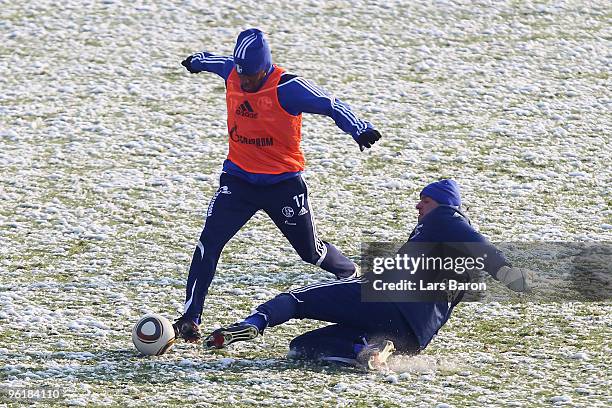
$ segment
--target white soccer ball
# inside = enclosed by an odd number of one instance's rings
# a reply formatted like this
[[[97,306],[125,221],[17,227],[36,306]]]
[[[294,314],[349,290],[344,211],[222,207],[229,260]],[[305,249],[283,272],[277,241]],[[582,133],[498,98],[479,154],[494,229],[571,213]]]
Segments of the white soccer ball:
[[[145,314],[135,325],[132,332],[132,339],[136,349],[145,355],[159,355],[163,354],[169,350],[175,342],[175,333],[171,322],[163,316],[156,314]]]

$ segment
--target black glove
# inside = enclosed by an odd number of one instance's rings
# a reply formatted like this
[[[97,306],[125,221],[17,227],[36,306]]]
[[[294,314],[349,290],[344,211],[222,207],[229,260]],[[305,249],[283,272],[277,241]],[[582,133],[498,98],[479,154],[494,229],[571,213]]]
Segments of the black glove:
[[[200,341],[201,337],[198,325],[190,319],[184,316],[179,317],[173,325],[176,337],[184,339],[186,342],[193,343]]]
[[[369,129],[357,136],[356,140],[359,145],[361,152],[366,148],[371,148],[372,145],[381,138],[380,134],[377,130],[373,129]]]
[[[191,66],[191,61],[193,57],[194,56],[189,56],[180,63],[191,73],[197,73],[197,71],[193,70]]]

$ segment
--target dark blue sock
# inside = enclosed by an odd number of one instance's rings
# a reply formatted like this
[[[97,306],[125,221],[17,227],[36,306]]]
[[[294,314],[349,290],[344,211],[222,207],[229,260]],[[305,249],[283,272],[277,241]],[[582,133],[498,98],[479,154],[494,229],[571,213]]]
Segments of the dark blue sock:
[[[255,313],[249,316],[245,319],[244,318],[243,322],[251,324],[257,327],[260,333],[264,333],[263,332],[268,325],[267,316],[264,314],[260,312],[255,312]]]
[[[359,353],[366,347],[364,344],[361,344],[357,343],[353,345],[353,350],[356,356],[360,354]]]

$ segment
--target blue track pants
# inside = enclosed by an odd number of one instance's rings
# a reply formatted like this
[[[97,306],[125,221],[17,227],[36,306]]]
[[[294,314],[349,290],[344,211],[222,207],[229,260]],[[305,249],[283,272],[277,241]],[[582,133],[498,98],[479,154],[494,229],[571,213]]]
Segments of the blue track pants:
[[[397,350],[406,353],[417,353],[419,349],[418,343],[411,329],[396,304],[391,302],[361,302],[361,284],[359,278],[354,278],[313,284],[281,294],[256,308],[258,312],[264,314],[270,327],[281,324],[291,319],[312,319],[335,323],[331,325],[305,333],[293,339],[290,344],[291,354],[310,359],[319,359],[343,361],[354,359],[356,355],[356,345],[377,342],[385,339],[393,341]]]
[[[333,245],[318,238],[314,222],[312,209],[309,202],[307,187],[301,175],[272,185],[261,186],[252,184],[226,173],[222,173],[219,188],[211,200],[207,212],[205,225],[192,258],[186,289],[185,315],[199,323],[205,298],[215,273],[218,261],[224,246],[246,223],[259,209],[265,211],[304,261],[316,265],[340,278],[351,276],[355,271],[355,264],[347,258]]]

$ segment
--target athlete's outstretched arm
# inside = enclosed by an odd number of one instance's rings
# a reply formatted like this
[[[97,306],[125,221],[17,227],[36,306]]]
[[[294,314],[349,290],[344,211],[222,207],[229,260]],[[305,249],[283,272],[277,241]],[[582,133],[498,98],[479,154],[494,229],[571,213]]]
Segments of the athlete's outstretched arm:
[[[278,95],[281,106],[292,115],[298,115],[302,113],[309,113],[325,115],[333,119],[338,127],[345,132],[351,135],[360,146],[369,148],[381,136],[371,123],[357,117],[348,104],[334,97],[317,85],[301,77],[285,73],[278,86]]]
[[[200,52],[189,56],[184,60],[181,63],[190,73],[211,72],[221,76],[225,81],[228,77],[235,65],[233,57],[219,56],[206,52]]]

